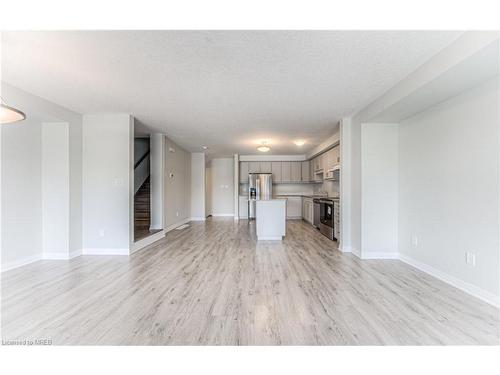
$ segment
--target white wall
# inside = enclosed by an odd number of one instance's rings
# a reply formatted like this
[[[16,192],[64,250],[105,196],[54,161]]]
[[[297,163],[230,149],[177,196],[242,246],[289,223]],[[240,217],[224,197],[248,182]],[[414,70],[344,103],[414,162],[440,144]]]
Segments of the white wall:
[[[191,153],[191,220],[205,220],[205,153]]]
[[[1,86],[3,99],[12,106],[22,109],[27,114],[27,119],[18,123],[1,125],[2,141],[1,157],[2,171],[2,199],[1,215],[4,219],[1,224],[2,270],[9,269],[44,257],[43,248],[42,223],[43,219],[42,210],[42,149],[46,156],[52,147],[52,140],[49,136],[42,143],[42,123],[50,123],[63,122],[69,125],[68,129],[57,132],[58,136],[65,135],[60,139],[64,149],[58,149],[59,155],[64,154],[63,162],[56,157],[52,159],[54,163],[52,172],[56,170],[61,171],[61,162],[65,165],[62,169],[64,178],[58,182],[65,186],[64,191],[54,202],[64,196],[59,202],[69,210],[64,223],[58,222],[64,227],[69,228],[64,235],[66,242],[69,236],[69,249],[64,252],[63,257],[78,255],[82,246],[82,132],[82,116],[65,108],[2,82]],[[45,158],[45,170],[49,172],[52,168]],[[45,229],[50,225],[46,218]],[[67,193],[69,184],[69,199]],[[47,252],[46,257],[50,256]]]
[[[132,239],[130,216],[133,220],[133,195],[131,191],[133,187],[133,141],[134,137],[133,118],[127,114],[107,114],[103,115],[84,115],[83,120],[83,246],[85,254],[129,254]]]
[[[52,123],[42,123],[42,155],[41,159],[42,195],[42,226],[43,248],[43,257],[53,259],[69,259],[70,243],[70,178],[69,174],[70,168],[69,141],[69,124],[64,122]]]
[[[205,217],[207,217],[212,214],[212,187],[211,168],[211,164],[209,161],[205,166]]]
[[[164,191],[164,169],[165,149],[164,151],[165,142],[163,134],[156,133],[151,135],[150,140],[150,167],[151,205],[150,209],[151,215],[151,220],[150,229],[163,229],[164,203],[163,199]]]
[[[362,259],[379,258],[398,258],[398,203],[399,135],[398,124],[379,124],[369,123],[362,125],[361,145],[362,149],[361,168],[362,177],[361,192],[361,229],[362,233],[361,254]]]
[[[189,220],[191,216],[191,182],[190,184],[191,174],[190,168],[191,162],[191,154],[166,137],[165,138],[165,181],[164,185],[165,191],[164,196],[165,208],[165,229],[169,230]]]
[[[210,161],[210,198],[211,215],[215,216],[234,216],[234,158],[217,158]]]
[[[1,253],[2,259],[2,271],[42,258],[42,206],[41,193],[42,189],[41,182],[41,126],[39,121],[29,118],[21,123],[7,124],[0,125],[1,137],[1,167],[2,177],[1,181],[2,233]]]
[[[486,84],[464,93],[401,123],[400,134],[400,188],[399,227],[400,251],[403,255],[452,277],[470,284],[498,298],[499,294],[499,183],[499,103],[498,80],[492,80]],[[465,264],[466,251],[474,252],[476,256],[476,267]],[[419,243],[412,245],[412,236],[417,236]]]

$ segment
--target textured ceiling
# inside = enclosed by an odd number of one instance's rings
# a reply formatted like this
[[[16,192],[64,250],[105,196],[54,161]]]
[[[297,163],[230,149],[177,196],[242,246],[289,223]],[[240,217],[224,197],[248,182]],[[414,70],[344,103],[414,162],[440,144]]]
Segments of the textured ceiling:
[[[201,145],[209,145],[209,156],[221,156],[235,153],[254,154],[257,139],[270,139],[273,154],[301,154],[331,135],[339,119],[362,108],[395,84],[458,37],[460,32],[430,31],[80,31],[63,32],[2,32],[2,80],[80,113],[125,112],[135,116],[141,129],[160,130],[189,151],[202,151]],[[299,137],[308,142],[301,149],[291,142]]]

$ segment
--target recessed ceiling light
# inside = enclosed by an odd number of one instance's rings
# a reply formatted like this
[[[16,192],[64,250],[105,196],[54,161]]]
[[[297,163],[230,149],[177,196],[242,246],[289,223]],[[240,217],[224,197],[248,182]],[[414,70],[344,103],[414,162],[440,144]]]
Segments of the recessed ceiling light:
[[[263,152],[268,152],[270,149],[270,147],[266,146],[259,146],[257,149],[258,151]]]
[[[295,145],[299,146],[303,146],[305,144],[305,140],[299,140],[301,139],[293,141],[295,144]]]

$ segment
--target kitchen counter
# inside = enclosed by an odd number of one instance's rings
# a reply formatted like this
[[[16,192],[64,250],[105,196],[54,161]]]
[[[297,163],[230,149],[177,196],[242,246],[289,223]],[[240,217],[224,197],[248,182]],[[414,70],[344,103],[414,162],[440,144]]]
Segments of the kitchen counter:
[[[287,200],[285,199],[275,198],[277,199],[263,200],[256,200],[256,231],[258,240],[282,240],[285,235],[286,227],[286,212]]]
[[[340,197],[338,196],[330,197],[322,195],[314,195],[296,194],[279,194],[281,195],[276,195],[277,198],[295,197],[299,197],[310,198],[315,199],[326,198],[334,200],[340,200]]]

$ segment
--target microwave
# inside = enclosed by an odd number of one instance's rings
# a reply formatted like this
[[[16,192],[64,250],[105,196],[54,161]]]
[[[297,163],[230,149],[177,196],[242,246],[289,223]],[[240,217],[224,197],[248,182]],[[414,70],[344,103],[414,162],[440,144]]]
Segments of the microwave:
[[[324,177],[324,180],[327,180],[338,181],[340,177],[340,167],[338,166],[335,167],[326,171],[326,173]]]

